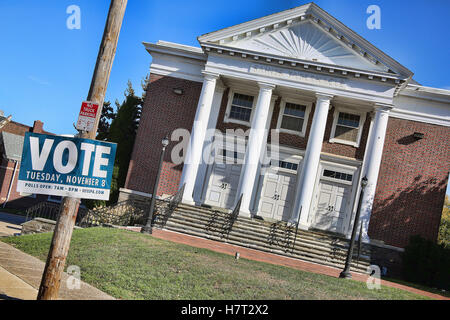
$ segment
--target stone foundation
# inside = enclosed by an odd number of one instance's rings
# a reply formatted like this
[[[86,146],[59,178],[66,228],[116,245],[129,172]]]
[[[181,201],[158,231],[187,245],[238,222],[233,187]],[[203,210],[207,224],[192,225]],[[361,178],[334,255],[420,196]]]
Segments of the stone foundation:
[[[118,202],[129,200],[135,201],[135,202],[144,204],[145,205],[150,205],[152,195],[147,193],[132,190],[124,188],[119,188],[119,193]]]
[[[384,243],[376,241],[372,241],[370,246],[371,248],[371,264],[379,266],[381,271],[382,276],[397,278],[402,278],[402,256],[404,249],[384,244]]]
[[[22,228],[21,235],[32,234],[49,232],[53,232],[57,221],[41,218],[36,218],[34,219],[26,222],[22,224]],[[80,229],[79,227],[75,226],[74,229]]]

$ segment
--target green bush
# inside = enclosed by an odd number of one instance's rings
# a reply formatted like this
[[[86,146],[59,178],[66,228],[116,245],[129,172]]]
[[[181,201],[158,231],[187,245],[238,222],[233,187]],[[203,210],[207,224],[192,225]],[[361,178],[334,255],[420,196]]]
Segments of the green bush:
[[[437,244],[429,240],[427,240],[419,236],[412,236],[410,241],[403,254],[403,275],[405,280],[426,285],[432,287],[441,289],[450,290],[450,249],[441,244]]]

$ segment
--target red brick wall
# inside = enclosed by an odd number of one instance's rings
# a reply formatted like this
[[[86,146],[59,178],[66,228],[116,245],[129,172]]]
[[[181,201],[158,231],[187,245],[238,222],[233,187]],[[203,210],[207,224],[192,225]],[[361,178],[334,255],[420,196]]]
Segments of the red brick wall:
[[[391,245],[399,247],[406,246],[410,236],[418,234],[428,239],[435,241],[437,237],[450,167],[450,128],[441,126],[412,121],[390,118],[388,124],[387,132],[372,214],[369,226],[369,236],[374,239],[382,240]],[[414,132],[424,133],[424,138],[416,141],[412,136]]]
[[[1,130],[10,133],[18,135],[24,136],[26,132],[31,132],[49,134],[53,134],[43,130],[44,123],[38,120],[36,120],[33,125],[33,127],[32,127],[13,121],[8,122]]]
[[[152,193],[160,155],[161,141],[167,133],[171,134],[174,129],[183,128],[191,131],[202,86],[202,83],[165,76],[151,75],[150,82],[145,99],[138,131],[128,171],[125,188],[148,193]],[[172,149],[178,142],[172,141],[166,150],[162,172],[158,189],[158,195],[167,194],[174,194],[177,190],[183,166],[182,164],[174,165],[170,156]],[[184,92],[183,96],[173,93],[173,88],[181,88]]]

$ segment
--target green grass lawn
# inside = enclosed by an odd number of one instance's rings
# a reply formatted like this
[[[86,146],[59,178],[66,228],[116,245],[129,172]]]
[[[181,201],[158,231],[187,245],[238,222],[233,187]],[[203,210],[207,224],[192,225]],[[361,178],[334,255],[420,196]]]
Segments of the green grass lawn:
[[[74,231],[66,265],[78,265],[81,269],[82,280],[117,298],[126,299],[291,299],[407,299],[425,299],[427,298],[401,290],[382,286],[382,290],[368,290],[365,283],[305,272],[285,267],[244,259],[235,260],[232,256],[162,240],[138,233],[129,231],[105,228],[91,228]],[[45,261],[49,248],[52,234],[40,234],[0,239],[21,250]]]

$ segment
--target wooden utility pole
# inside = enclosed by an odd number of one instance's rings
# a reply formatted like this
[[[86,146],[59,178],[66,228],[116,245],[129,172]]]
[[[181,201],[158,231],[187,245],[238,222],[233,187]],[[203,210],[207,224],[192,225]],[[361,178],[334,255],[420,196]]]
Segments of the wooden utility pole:
[[[57,299],[60,286],[61,276],[63,272],[78,211],[80,200],[79,198],[65,197],[62,202],[58,218],[56,224],[47,260],[37,298],[39,300],[53,300]],[[127,3],[127,0],[111,0],[108,16],[102,40],[100,46],[95,68],[87,100],[98,103],[99,107],[93,131],[88,132],[82,132],[80,137],[87,139],[95,139],[102,108],[116,49],[122,23]]]

